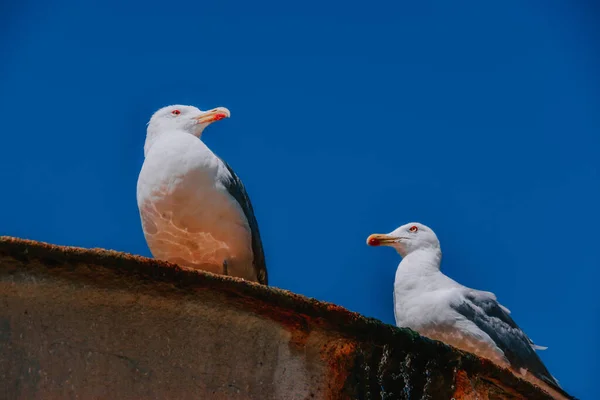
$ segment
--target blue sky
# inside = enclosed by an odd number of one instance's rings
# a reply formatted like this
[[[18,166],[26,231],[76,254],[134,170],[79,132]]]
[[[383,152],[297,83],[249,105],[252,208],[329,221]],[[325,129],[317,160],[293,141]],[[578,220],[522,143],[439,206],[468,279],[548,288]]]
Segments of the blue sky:
[[[548,367],[570,393],[587,399],[598,395],[600,319],[598,230],[599,222],[600,70],[598,9],[590,2],[549,1],[461,2],[453,7],[446,2],[295,2],[134,2],[65,0],[41,2],[4,2],[0,7],[0,114],[3,143],[0,149],[0,177],[5,193],[0,199],[0,233],[68,245],[109,248],[150,256],[141,230],[135,196],[137,176],[142,163],[146,122],[156,109],[172,103],[192,104],[204,109],[225,105],[233,117],[210,126],[202,138],[235,168],[250,192],[263,238],[272,285],[338,304],[393,324],[392,283],[399,257],[390,249],[368,248],[364,240],[372,232],[388,232],[410,220],[425,223],[438,233],[444,254],[442,270],[465,285],[495,292],[525,331],[537,342],[550,348],[540,354]]]

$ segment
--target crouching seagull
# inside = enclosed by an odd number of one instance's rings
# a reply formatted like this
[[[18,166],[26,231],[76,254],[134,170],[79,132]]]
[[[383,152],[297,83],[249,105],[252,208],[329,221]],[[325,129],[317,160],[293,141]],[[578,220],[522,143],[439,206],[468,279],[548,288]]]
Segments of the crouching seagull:
[[[200,139],[205,128],[212,123],[230,116],[229,110],[219,107],[205,112],[193,106],[173,105],[162,108],[153,114],[148,124],[144,150],[145,159],[137,183],[137,200],[143,231],[150,250],[155,258],[168,261],[187,267],[238,277],[268,285],[268,278],[263,249],[258,226],[249,197],[240,179],[228,164],[212,152]]]
[[[400,327],[407,327],[431,339],[437,340],[488,359],[502,367],[511,369],[521,377],[540,387],[556,398],[571,398],[560,387],[557,381],[549,372],[535,351],[546,348],[534,344],[512,319],[509,310],[500,304],[493,293],[469,288],[462,285],[443,274],[440,270],[442,254],[439,240],[433,230],[421,223],[410,223],[400,227],[388,234],[372,234],[366,239],[369,246],[391,246],[403,257],[396,271],[394,286],[394,310],[396,325]]]

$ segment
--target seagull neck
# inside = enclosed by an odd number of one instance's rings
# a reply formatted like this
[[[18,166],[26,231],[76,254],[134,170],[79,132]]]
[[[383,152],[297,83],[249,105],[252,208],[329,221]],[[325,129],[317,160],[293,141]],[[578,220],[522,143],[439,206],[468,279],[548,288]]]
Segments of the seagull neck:
[[[144,146],[144,157],[146,157],[152,146],[160,139],[168,135],[168,137],[179,134],[183,134],[187,135],[187,133],[181,131],[173,130],[161,132],[159,128],[155,128],[153,129],[148,129]]]
[[[158,129],[154,128],[155,129],[149,128],[147,132],[146,138],[144,146],[144,156],[146,157],[150,149],[159,137],[159,133]]]
[[[440,248],[431,247],[423,249],[416,250],[406,255],[403,259],[399,266],[399,272],[414,273],[418,273],[419,275],[439,273],[440,269],[440,266],[442,254]]]

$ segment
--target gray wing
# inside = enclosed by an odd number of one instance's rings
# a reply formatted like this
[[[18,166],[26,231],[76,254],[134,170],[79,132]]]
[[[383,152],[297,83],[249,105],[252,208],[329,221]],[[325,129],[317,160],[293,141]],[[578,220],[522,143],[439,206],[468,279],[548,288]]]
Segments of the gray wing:
[[[451,305],[455,310],[472,322],[480,329],[486,333],[504,353],[513,368],[517,370],[524,368],[543,381],[560,390],[558,383],[549,372],[535,351],[533,342],[519,327],[510,316],[508,310],[499,304],[492,293],[486,292],[472,291],[465,294],[463,302]]]
[[[241,180],[229,165],[223,160],[219,158],[231,175],[231,179],[225,179],[223,183],[228,192],[238,202],[244,213],[248,222],[251,232],[251,245],[253,253],[253,265],[259,282],[268,286],[268,276],[263,248],[258,225],[250,199]]]

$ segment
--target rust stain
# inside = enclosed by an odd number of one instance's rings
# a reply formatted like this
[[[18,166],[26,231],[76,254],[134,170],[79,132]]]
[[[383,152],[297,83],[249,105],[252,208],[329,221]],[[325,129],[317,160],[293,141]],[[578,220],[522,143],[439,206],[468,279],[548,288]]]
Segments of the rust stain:
[[[518,392],[499,381],[489,377],[483,377],[475,376],[471,378],[464,370],[458,370],[455,375],[455,390],[453,394],[453,399],[460,400],[481,400],[500,399],[523,400],[527,400],[527,398]]]
[[[322,346],[320,353],[322,359],[328,367],[327,385],[327,389],[325,393],[325,399],[330,400],[335,400],[343,398],[344,387],[352,369],[357,347],[356,343],[347,339],[340,339],[329,342]]]
[[[486,400],[488,399],[487,394],[480,390],[476,390],[474,383],[471,380],[466,372],[462,370],[458,370],[455,375],[455,385],[456,389],[453,394],[453,398],[457,400],[473,400],[477,399]]]
[[[311,330],[310,326],[312,325],[308,318],[293,312],[290,311],[286,312],[269,313],[269,317],[273,317],[278,321],[280,325],[290,332],[291,338],[289,343],[292,349],[299,350],[303,349],[306,345]]]

